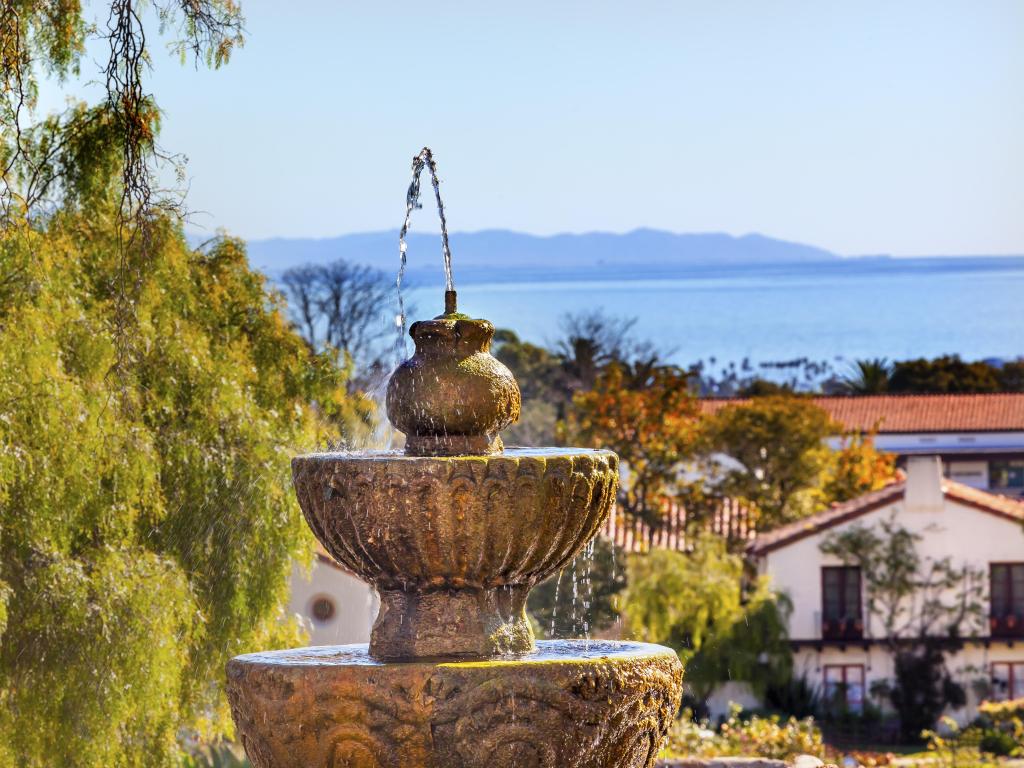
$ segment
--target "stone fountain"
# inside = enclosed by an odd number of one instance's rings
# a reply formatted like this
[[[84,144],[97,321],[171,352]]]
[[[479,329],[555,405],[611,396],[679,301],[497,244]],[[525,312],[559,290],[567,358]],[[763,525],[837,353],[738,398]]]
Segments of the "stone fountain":
[[[405,452],[315,453],[292,459],[294,482],[302,511],[315,536],[340,564],[374,586],[382,602],[369,645],[323,646],[242,655],[228,662],[228,696],[239,735],[254,768],[650,768],[679,705],[683,668],[672,650],[650,644],[585,640],[535,642],[524,608],[531,587],[570,563],[599,529],[615,504],[619,460],[611,451],[570,448],[542,449],[504,448],[498,433],[519,417],[520,393],[512,373],[489,353],[493,324],[457,313],[455,290],[446,291],[444,315],[411,325],[415,354],[397,368],[388,385],[387,410],[391,424],[406,434]]]

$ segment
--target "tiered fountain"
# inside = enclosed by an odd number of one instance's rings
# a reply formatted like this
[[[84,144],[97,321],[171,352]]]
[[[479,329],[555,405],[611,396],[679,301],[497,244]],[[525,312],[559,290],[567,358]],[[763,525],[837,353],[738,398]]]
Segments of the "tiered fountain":
[[[650,644],[595,641],[535,641],[524,608],[531,587],[567,565],[597,532],[615,504],[619,460],[610,450],[503,448],[499,432],[519,417],[520,392],[511,372],[488,353],[494,325],[457,313],[455,290],[448,290],[443,315],[411,326],[417,352],[394,372],[387,391],[389,421],[407,435],[404,452],[316,453],[293,458],[294,480],[300,504],[313,533],[339,563],[377,588],[382,602],[369,645],[324,646],[250,654],[229,661],[228,696],[241,741],[256,768],[650,768],[680,701],[682,668],[673,650]]]

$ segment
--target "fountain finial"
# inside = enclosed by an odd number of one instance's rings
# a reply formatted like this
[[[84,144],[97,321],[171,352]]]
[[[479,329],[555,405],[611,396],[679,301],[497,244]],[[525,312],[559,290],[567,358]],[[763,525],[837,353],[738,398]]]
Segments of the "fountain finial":
[[[511,371],[488,352],[495,328],[488,320],[470,318],[457,312],[455,291],[446,291],[445,314],[430,320],[421,320],[412,325],[409,332],[415,343],[416,353],[396,369],[390,380],[387,393],[387,413],[392,424],[407,435],[405,454],[421,456],[488,455],[502,452],[504,446],[498,433],[519,418],[521,403],[520,390]]]

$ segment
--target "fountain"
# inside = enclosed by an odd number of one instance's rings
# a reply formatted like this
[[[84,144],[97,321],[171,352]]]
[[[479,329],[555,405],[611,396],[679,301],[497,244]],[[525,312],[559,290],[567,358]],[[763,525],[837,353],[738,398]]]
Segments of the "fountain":
[[[228,663],[228,698],[240,738],[255,768],[650,768],[680,702],[682,667],[673,650],[649,644],[587,640],[535,642],[524,608],[531,587],[569,564],[597,532],[615,504],[619,459],[610,451],[569,448],[541,449],[504,448],[499,433],[519,416],[520,392],[511,372],[489,353],[493,324],[458,313],[456,293],[449,277],[443,315],[411,325],[416,353],[397,368],[387,388],[387,414],[393,425],[407,435],[404,452],[322,452],[293,458],[293,475],[300,506],[315,536],[336,560],[376,588],[382,604],[368,645],[326,646],[246,654]]]

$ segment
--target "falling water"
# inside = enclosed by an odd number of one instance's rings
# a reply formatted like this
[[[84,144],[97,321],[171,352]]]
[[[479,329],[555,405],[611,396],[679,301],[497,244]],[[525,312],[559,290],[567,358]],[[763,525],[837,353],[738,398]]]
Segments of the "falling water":
[[[429,170],[434,191],[440,223],[445,277],[447,291],[455,291],[451,265],[451,256],[444,205],[440,193],[438,172],[431,148],[425,147],[412,160],[412,179],[406,194],[406,213],[400,233],[400,265],[396,281],[396,288],[398,293],[399,313],[396,323],[400,335],[398,343],[401,357],[405,357],[406,317],[401,287],[407,263],[407,244],[406,237],[411,226],[412,211],[423,207],[420,201],[421,185],[421,174],[425,166]]]
[[[564,569],[558,572],[555,589],[552,613],[551,618],[550,637],[554,639],[556,628],[556,621],[558,610],[558,604],[561,581]]]

